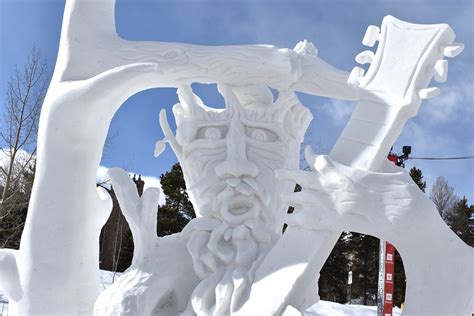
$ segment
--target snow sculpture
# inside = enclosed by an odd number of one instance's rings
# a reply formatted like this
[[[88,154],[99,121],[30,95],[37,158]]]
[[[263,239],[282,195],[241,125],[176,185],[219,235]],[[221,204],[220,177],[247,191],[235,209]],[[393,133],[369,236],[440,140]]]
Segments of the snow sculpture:
[[[279,198],[282,191],[290,189],[287,183],[275,183],[274,170],[287,166],[295,170],[300,162],[296,154],[312,115],[299,103],[293,92],[282,91],[275,102],[268,87],[252,86],[232,88],[224,85],[219,88],[226,101],[226,109],[222,111],[209,109],[190,91],[178,91],[181,103],[173,108],[177,122],[177,139],[173,140],[168,130],[166,139],[172,142],[182,164],[186,181],[190,187],[190,196],[198,216],[202,216],[200,223],[207,223],[207,227],[186,228],[192,230],[187,247],[193,259],[194,271],[201,281],[194,290],[191,297],[192,307],[195,313],[204,315],[233,314],[244,304],[254,277],[254,272],[280,235],[283,224],[281,217],[286,211]],[[166,130],[166,123],[162,120]]]
[[[137,92],[154,87],[178,87],[180,102],[173,110],[179,127],[175,138],[170,130],[163,111],[159,117],[166,137],[181,161],[192,200],[201,217],[191,222],[182,233],[160,239],[153,237],[154,218],[150,213],[156,206],[158,193],[150,189],[140,198],[134,193],[124,173],[115,169],[110,172],[118,197],[132,229],[136,244],[135,257],[131,268],[120,280],[98,298],[95,308],[97,314],[141,314],[260,315],[296,314],[313,302],[309,293],[317,288],[317,274],[342,228],[390,239],[401,250],[408,276],[407,314],[434,314],[428,303],[445,302],[435,310],[453,314],[469,314],[472,306],[472,251],[444,226],[430,202],[416,190],[407,175],[383,164],[384,156],[409,117],[415,115],[422,99],[434,95],[438,90],[427,87],[435,69],[435,80],[446,80],[447,63],[441,56],[454,57],[463,47],[453,44],[454,34],[447,25],[420,26],[385,17],[381,32],[375,27],[370,27],[363,41],[371,46],[380,40],[376,54],[365,52],[356,57],[359,62],[373,62],[366,76],[357,67],[350,75],[334,68],[319,59],[315,47],[304,40],[292,50],[265,46],[238,46],[210,47],[172,43],[125,41],[115,34],[114,1],[67,0],[56,67],[43,107],[40,121],[36,176],[20,250],[0,250],[0,284],[10,297],[10,315],[29,314],[61,315],[92,314],[98,294],[98,235],[111,209],[110,197],[103,191],[97,191],[94,181],[108,127],[115,112],[126,99]],[[299,145],[311,116],[297,101],[294,90],[329,97],[360,101],[351,121],[329,157],[316,157],[308,150],[306,156],[314,172],[297,172]],[[192,82],[218,83],[226,102],[226,110],[207,108],[189,89]],[[409,245],[405,235],[417,236],[420,241],[435,237],[438,243],[425,254],[437,262],[429,266],[419,260],[420,245]],[[286,203],[297,207],[295,215],[285,220]],[[352,161],[347,155],[347,146],[352,146],[360,153]],[[291,194],[294,181],[305,187],[301,194]],[[283,220],[291,224],[283,237],[278,238]],[[267,86],[279,91],[279,97],[274,101]],[[63,178],[75,179],[67,187],[60,184]],[[443,286],[433,286],[435,279],[443,281]],[[456,296],[445,294],[446,290],[459,292]],[[280,194],[290,192],[283,203]]]
[[[60,315],[67,314],[91,314],[99,291],[98,278],[98,241],[100,229],[106,220],[111,208],[110,198],[102,191],[97,193],[95,177],[108,127],[115,112],[126,99],[137,92],[155,87],[177,87],[187,82],[260,84],[284,90],[291,86],[298,90],[325,96],[355,99],[354,90],[346,85],[347,74],[332,67],[316,57],[313,50],[303,47],[297,51],[266,46],[209,47],[183,44],[151,42],[129,42],[118,37],[115,32],[114,1],[67,0],[66,3],[57,62],[41,115],[38,139],[37,167],[28,216],[19,251],[2,251],[0,257],[0,282],[11,298],[10,308],[12,313]],[[64,177],[75,180],[67,187],[60,184]],[[246,69],[241,72],[229,70]]]
[[[172,146],[180,161],[188,188],[188,193],[193,204],[198,218],[191,221],[182,233],[158,240],[153,259],[148,258],[131,269],[111,287],[102,294],[96,304],[96,314],[136,314],[145,315],[152,311],[160,315],[174,315],[182,313],[186,309],[185,314],[214,315],[228,315],[240,309],[248,297],[256,269],[281,235],[283,225],[282,216],[288,208],[280,201],[281,193],[295,187],[287,181],[275,182],[274,171],[281,168],[297,169],[299,164],[298,154],[303,137],[312,116],[308,109],[300,104],[294,92],[281,91],[275,102],[268,87],[260,86],[232,87],[220,84],[219,89],[226,102],[226,109],[216,109],[208,107],[194,94],[189,86],[178,87],[179,102],[173,109],[177,123],[176,138],[169,128],[164,110],[160,113],[160,121],[168,142]],[[179,245],[187,245],[179,262],[188,269],[173,274],[161,264],[162,258],[171,255],[162,252],[161,244],[168,244],[177,251]],[[150,276],[146,281],[131,276],[146,273]],[[189,280],[186,284],[176,282],[184,276]],[[163,279],[170,279],[169,285],[163,286]],[[130,191],[137,191],[130,183]],[[114,180],[114,187],[120,184]],[[155,213],[152,207],[148,212]]]
[[[261,270],[270,275],[254,285],[248,304],[251,308],[245,311],[257,310],[262,314],[274,312],[275,301],[284,304],[291,303],[295,306],[307,305],[291,294],[293,288],[302,289],[311,278],[307,278],[320,270],[343,230],[365,233],[387,240],[396,245],[403,258],[407,277],[406,307],[403,313],[408,315],[441,314],[468,314],[474,307],[473,285],[474,271],[467,263],[474,262],[474,251],[458,238],[446,225],[429,199],[419,192],[405,171],[392,167],[385,158],[407,120],[416,115],[422,100],[438,95],[440,88],[426,88],[434,75],[436,81],[445,82],[447,74],[447,62],[443,57],[454,57],[463,50],[462,44],[452,44],[455,33],[446,25],[416,25],[388,16],[383,21],[381,30],[373,25],[369,27],[363,41],[365,45],[372,46],[379,41],[376,53],[364,51],[355,58],[361,64],[372,63],[364,77],[362,68],[355,67],[347,81],[358,88],[359,102],[348,124],[328,157],[315,157],[310,148],[306,148],[305,157],[314,172],[277,171],[280,179],[291,179],[303,187],[302,192],[290,193],[286,200],[297,209],[288,219],[289,226],[286,233],[261,265]],[[290,246],[297,243],[301,245],[300,250],[291,257],[291,264],[284,262],[275,267],[278,258],[286,255]],[[277,285],[281,290],[269,299],[264,291]],[[439,238],[443,239],[424,253],[419,250]],[[289,287],[283,291],[281,279],[294,280],[287,283]],[[461,291],[455,297],[449,293],[455,288]],[[446,270],[446,265],[458,268]],[[439,260],[440,254],[445,260]]]

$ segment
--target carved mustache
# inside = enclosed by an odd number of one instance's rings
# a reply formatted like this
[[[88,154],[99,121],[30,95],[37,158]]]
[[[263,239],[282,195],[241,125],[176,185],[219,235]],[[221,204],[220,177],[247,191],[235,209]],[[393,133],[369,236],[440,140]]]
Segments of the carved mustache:
[[[221,201],[233,196],[237,192],[246,196],[255,195],[266,207],[270,202],[270,196],[266,190],[253,178],[243,177],[245,178],[231,178],[224,180],[227,185],[217,196],[217,199]]]
[[[205,176],[188,188],[187,187],[187,191],[192,191],[199,196],[203,196],[205,194],[210,191],[216,191],[218,192],[225,188],[225,184],[221,182],[217,181],[213,183],[212,182],[214,181],[209,181],[209,177]]]
[[[254,178],[247,177],[239,178],[235,178],[219,179],[222,181],[209,181],[209,177],[202,177],[198,182],[186,189],[196,194],[196,198],[203,197],[210,192],[219,192],[215,201],[219,200],[221,201],[233,195],[237,192],[247,196],[254,195],[261,201],[263,205],[268,206],[271,199],[269,192],[262,187]]]

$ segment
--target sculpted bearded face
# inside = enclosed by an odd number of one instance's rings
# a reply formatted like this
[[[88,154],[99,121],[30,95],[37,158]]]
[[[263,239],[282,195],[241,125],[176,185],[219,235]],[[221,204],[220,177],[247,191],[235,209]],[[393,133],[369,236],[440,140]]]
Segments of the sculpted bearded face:
[[[189,86],[178,89],[179,103],[172,108],[177,122],[176,141],[179,145],[178,155],[186,181],[188,193],[198,216],[218,219],[234,227],[249,222],[258,221],[277,233],[281,233],[282,223],[280,217],[286,213],[279,200],[280,193],[288,184],[275,181],[274,174],[275,169],[289,169],[298,168],[300,148],[304,133],[312,117],[311,113],[299,103],[293,92],[281,92],[275,102],[268,87],[237,87],[219,86],[219,90],[225,99],[226,107],[222,109],[209,108],[192,91]]]
[[[208,107],[194,94],[188,85],[178,89],[179,103],[173,107],[177,128],[174,137],[162,113],[160,119],[167,140],[172,146],[181,164],[187,187],[187,191],[199,218],[190,222],[183,232],[187,242],[186,246],[193,264],[194,273],[201,280],[192,291],[188,308],[198,315],[230,314],[240,309],[248,296],[254,277],[255,271],[282,232],[283,218],[287,211],[280,199],[281,193],[291,190],[289,182],[276,181],[274,171],[278,169],[297,169],[299,164],[300,143],[312,116],[308,109],[302,106],[292,91],[282,91],[274,102],[272,92],[266,87],[254,86],[233,87],[220,85],[219,90],[225,101],[225,108],[219,109]]]

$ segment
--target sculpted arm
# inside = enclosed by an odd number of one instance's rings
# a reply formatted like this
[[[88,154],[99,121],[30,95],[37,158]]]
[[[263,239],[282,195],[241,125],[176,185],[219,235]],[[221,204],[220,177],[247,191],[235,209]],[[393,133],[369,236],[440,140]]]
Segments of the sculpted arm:
[[[326,156],[317,156],[314,161],[313,171],[277,171],[278,178],[294,181],[302,186],[301,192],[289,193],[285,199],[291,205],[295,207],[294,213],[288,216],[287,221],[290,230],[302,228],[312,231],[350,231],[364,233],[384,239],[394,244],[402,257],[407,278],[406,308],[404,312],[410,315],[431,310],[441,311],[445,314],[454,311],[469,313],[473,302],[471,294],[474,272],[470,266],[474,259],[474,251],[460,239],[445,223],[432,202],[411,179],[407,171],[393,166],[387,161],[387,173],[370,172],[339,164]],[[442,301],[454,288],[458,294],[456,298]],[[444,290],[432,290],[441,286]]]
[[[416,214],[424,214],[433,226],[432,238],[438,229],[443,231],[444,243],[453,239],[453,235],[439,217],[431,204],[426,202],[426,197],[419,197],[420,192],[407,175],[395,176],[386,159],[389,150],[401,132],[406,121],[416,115],[423,99],[435,96],[440,89],[428,87],[433,77],[438,81],[446,80],[448,62],[443,57],[454,57],[462,51],[462,44],[454,44],[455,33],[446,24],[428,25],[411,24],[387,15],[383,21],[381,27],[369,26],[362,43],[371,47],[378,41],[376,52],[365,51],[356,56],[356,61],[362,64],[371,63],[366,75],[361,67],[355,67],[347,80],[358,89],[359,102],[349,121],[328,157],[315,158],[311,151],[306,151],[307,162],[317,172],[289,171],[286,176],[302,186],[302,191],[291,195],[291,205],[296,206],[295,216],[290,215],[287,220],[289,227],[259,271],[266,276],[252,288],[258,296],[251,296],[254,305],[258,306],[266,290],[273,287],[283,277],[292,281],[287,289],[280,288],[277,304],[283,309],[286,305],[292,305],[302,311],[314,302],[304,301],[298,291],[312,286],[313,278],[323,266],[342,230],[346,230],[372,234],[390,240],[401,252],[412,253],[404,256],[409,261],[417,262],[417,247],[404,244],[391,236],[407,235],[411,228],[418,226],[419,235],[426,218],[413,217],[412,211],[422,208],[427,209]],[[417,301],[416,306],[418,314],[428,314],[440,311],[430,301],[439,301],[436,291],[426,289],[427,295]],[[292,264],[284,266],[278,259],[292,243],[307,249],[294,254]],[[422,264],[409,264],[410,268],[416,267],[421,273],[409,273],[415,277],[429,278]],[[466,285],[463,280],[457,278],[452,288]],[[453,311],[461,304],[452,300],[449,304]],[[464,253],[462,245],[458,247],[446,247]],[[371,188],[370,184],[380,184],[381,192],[377,187]],[[418,284],[428,284],[433,280],[427,280]],[[443,306],[445,313],[449,314],[449,308]],[[380,174],[392,174],[384,177],[375,176]],[[416,286],[409,291],[422,290]],[[470,300],[463,297],[463,305]],[[409,288],[418,282],[409,282]],[[467,313],[465,308],[458,313]]]

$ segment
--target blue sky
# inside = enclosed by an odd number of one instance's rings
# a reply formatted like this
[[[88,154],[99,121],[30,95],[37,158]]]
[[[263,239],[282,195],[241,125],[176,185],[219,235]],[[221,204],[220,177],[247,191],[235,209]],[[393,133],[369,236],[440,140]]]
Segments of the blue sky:
[[[462,1],[423,1],[419,0],[377,1],[372,0],[306,1],[297,0],[279,1],[207,1],[117,0],[116,14],[118,35],[130,40],[172,41],[206,45],[255,44],[271,44],[281,47],[293,47],[300,40],[307,39],[315,44],[321,58],[339,68],[349,71],[355,66],[354,55],[365,49],[361,43],[366,27],[371,24],[378,25],[387,13],[414,23],[449,23],[456,33],[457,40],[465,44],[465,51],[450,63],[448,82],[441,85],[442,95],[424,103],[417,117],[409,121],[395,146],[397,152],[404,145],[412,145],[412,156],[423,157],[456,156],[474,155],[474,98],[472,94],[474,83],[474,2],[470,0]],[[135,95],[124,104],[114,118],[110,132],[117,135],[101,163],[108,167],[118,166],[135,172],[157,177],[177,161],[169,147],[160,158],[153,158],[154,143],[163,136],[158,123],[158,113],[161,108],[169,108],[178,101],[174,89],[153,89]],[[64,0],[0,0],[0,56],[1,68],[0,96],[4,99],[6,86],[15,64],[22,65],[33,45],[41,50],[52,70],[57,52]],[[323,153],[329,152],[346,123],[355,104],[300,94],[301,101],[312,110],[315,117],[304,141]],[[407,167],[416,166],[422,170],[430,187],[437,176],[444,176],[455,189],[458,195],[465,195],[474,204],[474,160],[436,162],[414,160],[406,162]],[[196,90],[209,105],[219,105],[221,101],[213,86],[196,85]]]

